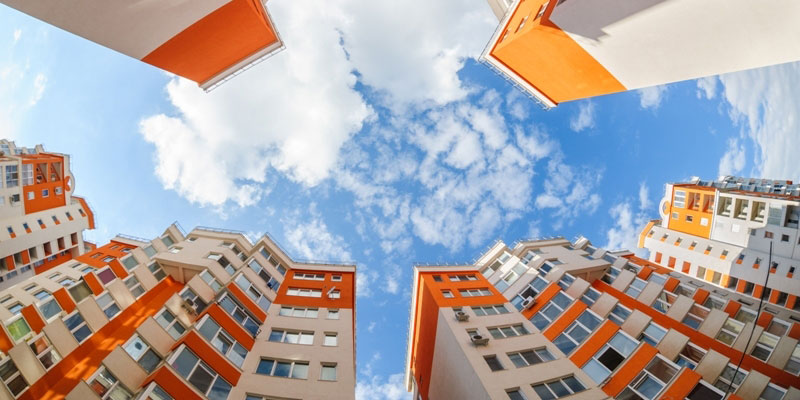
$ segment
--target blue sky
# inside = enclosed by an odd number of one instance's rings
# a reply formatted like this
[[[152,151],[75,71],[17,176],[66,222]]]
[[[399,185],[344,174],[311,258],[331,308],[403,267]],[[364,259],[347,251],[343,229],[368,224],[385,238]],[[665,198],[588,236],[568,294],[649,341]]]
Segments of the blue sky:
[[[153,238],[175,219],[188,229],[200,225],[242,230],[254,236],[268,232],[297,259],[352,260],[359,265],[358,338],[359,398],[397,399],[406,397],[400,385],[404,359],[411,270],[413,262],[467,262],[498,237],[509,243],[526,237],[583,234],[598,244],[616,248],[635,246],[636,235],[646,221],[655,216],[664,183],[699,176],[709,179],[725,173],[799,180],[800,64],[790,64],[562,104],[550,112],[542,109],[475,60],[497,23],[485,2],[420,1],[399,11],[382,2],[321,2],[309,7],[291,7],[289,1],[272,1],[268,4],[288,49],[206,95],[196,85],[0,6],[0,135],[27,147],[42,142],[48,150],[71,154],[77,194],[86,196],[96,213],[98,228],[86,237],[102,243],[118,232]]]

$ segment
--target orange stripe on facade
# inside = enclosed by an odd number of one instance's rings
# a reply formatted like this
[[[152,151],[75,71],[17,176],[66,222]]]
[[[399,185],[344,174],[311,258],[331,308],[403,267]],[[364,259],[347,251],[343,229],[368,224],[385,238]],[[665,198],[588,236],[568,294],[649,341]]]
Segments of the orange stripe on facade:
[[[286,276],[279,289],[274,303],[297,306],[336,308],[346,308],[350,309],[354,308],[355,300],[355,275],[351,272],[338,272],[332,273],[328,271],[314,271],[292,270],[290,274]],[[296,288],[318,289],[322,291],[322,297],[317,298],[313,297],[290,296],[286,294],[289,287]],[[325,274],[325,279],[321,281],[298,279],[293,278],[298,273]],[[331,299],[327,297],[327,292],[332,289],[339,290],[339,299]],[[331,280],[333,274],[340,275],[342,280],[335,282]]]
[[[253,348],[255,340],[247,331],[216,303],[212,305],[205,311],[209,315],[229,334],[238,342],[249,351]]]
[[[230,282],[227,287],[229,292],[246,308],[262,323],[266,320],[267,314],[248,296],[233,282]]]
[[[698,288],[699,289],[696,289],[695,293],[692,299],[695,302],[702,305],[705,302],[708,297],[710,293],[706,290]]]
[[[611,377],[609,381],[602,387],[603,391],[612,396],[618,395],[646,366],[658,352],[656,348],[645,342],[641,342],[637,350],[632,354],[626,360]]]
[[[691,392],[701,379],[701,375],[693,370],[688,368],[683,368],[677,377],[661,396],[659,400],[665,400],[684,399]]]
[[[557,2],[551,1],[544,17],[535,21],[536,13],[545,0],[521,1],[503,31],[508,33],[506,39],[502,33],[490,53],[492,57],[555,103],[623,91],[627,90],[618,80],[579,44],[548,18]],[[524,17],[529,17],[524,27],[516,32]]]
[[[771,377],[773,382],[785,387],[796,385],[797,377],[781,369],[777,368],[751,356],[734,349],[679,322],[669,317],[617,290],[601,280],[597,280],[591,284],[598,290],[609,294],[617,298],[621,304],[631,309],[636,309],[649,316],[654,321],[666,329],[673,329],[687,336],[695,344],[705,349],[712,349],[728,357],[734,364],[744,355],[742,362],[742,368],[748,370],[754,369]]]
[[[37,333],[41,332],[46,323],[40,314],[38,310],[34,304],[31,304],[22,308],[21,313],[23,317],[26,321],[32,330]]]
[[[792,338],[799,340],[800,340],[800,323],[796,322],[792,324],[792,326],[787,335]]]
[[[49,261],[46,261],[40,265],[34,268],[35,275],[41,274],[63,263],[72,259],[72,252],[66,252],[66,254],[59,253],[54,256],[55,258]]]
[[[137,327],[143,323],[146,319],[156,314],[170,297],[181,289],[183,285],[174,281],[171,277],[167,278],[145,294],[137,301],[125,309],[121,313],[92,335],[47,372],[28,389],[20,398],[25,400],[44,399],[62,399],[82,380],[88,379],[97,369],[105,357],[118,346],[126,342],[136,331]]]
[[[142,61],[200,83],[205,82],[245,59],[277,42],[277,37],[259,3],[246,0],[233,0],[193,24],[160,46],[142,59]]]
[[[583,345],[579,346],[569,358],[576,366],[581,367],[604,345],[613,337],[620,328],[613,322],[607,319],[585,342]]]
[[[92,291],[95,296],[99,295],[105,291],[105,290],[102,284],[93,272],[89,272],[82,277]]]
[[[214,348],[202,337],[194,330],[187,333],[176,346],[182,343],[186,345],[196,355],[205,362],[215,371],[227,381],[235,386],[238,382],[241,376],[241,372]]]
[[[145,381],[145,386],[151,382],[154,381],[174,399],[187,400],[203,400],[204,397],[197,395],[195,391],[185,384],[183,380],[176,375],[170,368],[165,365],[163,365]]]
[[[72,312],[76,308],[76,304],[65,288],[61,288],[52,293],[54,297],[64,312],[68,314]]]
[[[577,301],[570,307],[544,331],[544,336],[548,338],[551,342],[567,328],[570,324],[576,320],[581,313],[587,309],[587,305],[581,301]]]

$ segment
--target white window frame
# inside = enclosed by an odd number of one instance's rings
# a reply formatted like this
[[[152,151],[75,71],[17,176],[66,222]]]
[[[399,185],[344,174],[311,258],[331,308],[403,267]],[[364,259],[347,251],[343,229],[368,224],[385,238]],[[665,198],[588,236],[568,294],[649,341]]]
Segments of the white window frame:
[[[161,281],[167,277],[167,273],[166,273],[158,262],[153,262],[153,263],[147,265],[149,271],[153,274],[157,281]],[[161,276],[159,279],[159,275]]]
[[[570,375],[562,377],[532,384],[532,388],[539,386],[546,388],[550,392],[553,397],[557,399],[563,397],[567,397],[577,393],[581,393],[587,389],[586,385],[573,375]],[[560,382],[559,383],[562,387],[567,389],[570,393],[564,396],[560,396],[556,394],[554,390],[547,386],[556,382]],[[582,389],[577,391],[571,387],[566,383],[566,379],[571,378],[578,382]],[[539,393],[534,389],[533,389],[535,393]]]
[[[125,278],[124,282],[134,299],[137,299],[147,292],[139,280],[134,274],[130,274],[127,278]],[[139,292],[138,294],[135,292]]]
[[[64,317],[63,321],[72,335],[73,338],[80,344],[87,340],[94,333],[80,313],[76,310],[70,314]],[[83,321],[75,326],[71,330],[69,327],[67,321],[75,317],[76,315]],[[85,336],[81,341],[75,335],[76,332],[82,330],[83,327],[85,327],[89,330],[89,334]]]
[[[258,365],[263,361],[271,361],[272,365],[271,369],[269,373],[259,372],[254,372],[257,374],[265,375],[269,376],[286,378],[291,379],[308,379],[308,371],[310,368],[310,364],[308,361],[294,360],[279,359],[267,357],[261,357],[258,364],[257,363],[256,371],[258,371]],[[274,374],[277,367],[279,363],[290,364],[290,368],[289,372],[287,376],[277,376]],[[299,364],[300,365],[305,365],[306,369],[306,377],[302,378],[298,377],[293,377],[295,366]]]
[[[288,306],[281,306],[279,313],[280,316],[288,317],[305,318],[318,318],[319,309],[317,308],[302,307]],[[303,315],[296,315],[297,312],[301,312]],[[313,312],[313,315],[309,315],[309,311]]]
[[[306,273],[296,272],[294,274],[294,279],[301,280],[323,281],[324,281],[325,277],[325,274]]]
[[[597,366],[605,371],[605,376],[596,384],[601,384],[619,368],[630,355],[634,353],[641,343],[623,331],[619,330],[616,334],[597,351],[581,368],[586,373],[594,380],[595,379],[586,369],[590,363]],[[608,350],[612,350],[622,356],[622,361],[612,370],[605,365],[599,360]],[[633,346],[629,351],[617,347],[614,341],[617,337],[632,342]]]
[[[112,319],[121,313],[121,308],[116,302],[114,298],[109,294],[111,293],[107,291],[94,299],[97,304],[103,312],[106,317],[110,320]],[[105,304],[101,304],[101,300],[103,302],[109,301]],[[114,309],[115,307],[117,312],[109,311]],[[110,312],[112,313],[109,315]]]
[[[569,354],[582,344],[582,342],[590,337],[594,330],[602,324],[603,319],[589,309],[587,308],[560,334],[552,342],[555,344],[561,336],[574,344],[573,350],[565,352],[559,347],[565,354]],[[584,329],[587,333],[586,337],[583,339],[573,337],[571,333],[576,329]],[[584,314],[595,320],[595,328],[592,328],[586,325],[581,319],[584,315]]]
[[[657,346],[667,333],[667,329],[662,327],[651,320],[640,335],[639,340],[650,344],[655,347]],[[652,331],[659,332],[663,332],[658,338],[653,335]],[[653,328],[651,331],[647,331],[652,327]]]
[[[511,312],[502,304],[496,305],[472,306],[471,308],[474,314],[478,316],[497,315],[509,313]]]
[[[303,288],[291,287],[287,289],[286,294],[290,296],[306,297],[321,298],[322,296],[322,290],[313,288]]]
[[[466,288],[464,289],[459,289],[459,293],[461,297],[474,297],[489,296],[493,293],[487,288]]]
[[[531,333],[525,328],[523,324],[514,324],[512,325],[507,325],[491,327],[487,327],[487,329],[493,338],[498,339],[520,336],[526,335]]]
[[[187,328],[179,321],[177,316],[168,309],[164,308],[161,312],[157,313],[154,319],[172,338],[176,340],[180,338],[186,332]],[[168,318],[164,317],[162,322],[162,317],[167,314],[171,316],[172,320],[168,322]],[[173,329],[177,324],[183,331],[178,333],[179,329]]]
[[[327,346],[332,347],[338,346],[338,333],[336,332],[325,332],[323,338],[323,346]]]
[[[551,352],[545,347],[538,347],[540,348],[529,349],[511,352],[507,353],[508,358],[516,368],[523,368],[527,366],[535,365],[554,360],[556,359]],[[531,353],[540,360],[536,362],[531,362],[525,355]],[[523,362],[518,364],[518,363],[514,360],[519,360]]]
[[[129,356],[144,370],[149,374],[156,370],[161,361],[163,361],[163,357],[138,334],[134,334],[122,347]],[[158,358],[159,362],[154,365],[152,370],[148,370],[143,366],[141,362],[145,357],[148,352],[152,352]],[[143,349],[140,350],[140,354],[137,356],[131,353],[130,347],[135,345],[136,343],[140,343],[143,345]]]
[[[314,345],[314,331],[304,331],[279,328],[272,328],[269,336],[268,337],[268,341],[278,343],[309,345]],[[280,336],[277,340],[273,340],[275,334],[280,334]]]
[[[562,291],[559,291],[547,304],[529,319],[539,330],[543,330],[551,324],[552,324],[554,320],[560,317],[567,308],[571,307],[575,300]],[[534,321],[538,317],[542,318],[548,322],[540,327]],[[568,301],[563,307],[555,301],[558,298],[566,298]],[[546,314],[548,311],[553,309],[557,310],[557,314],[552,317]]]
[[[208,343],[235,365],[240,368],[248,354],[249,350],[240,343],[231,335],[218,323],[206,313],[199,323],[195,324],[197,332],[208,341]],[[207,337],[203,328],[207,324],[211,324],[217,326]],[[225,342],[229,342],[227,350],[223,348]],[[244,354],[237,352],[237,346]]]
[[[657,354],[626,387],[621,394],[627,391],[631,391],[643,399],[651,400],[659,397],[663,392],[675,379],[681,368],[672,362],[659,354]],[[672,369],[672,376],[665,382],[653,372],[648,369],[657,362],[662,362]],[[653,382],[662,386],[657,393],[651,398],[649,398],[639,391],[636,387],[648,381]]]
[[[28,344],[31,350],[44,369],[47,371],[57,364],[62,358],[47,336],[43,333],[42,333],[28,341]],[[42,342],[46,344],[41,351],[37,353],[36,344]],[[48,357],[46,356],[50,356],[50,357],[52,363],[48,368],[42,360]]]
[[[243,273],[237,276],[235,280],[236,285],[240,287],[262,310],[266,312],[273,302],[259,290]]]
[[[182,344],[178,351],[175,351],[168,362],[173,368],[179,376],[181,376],[197,390],[205,396],[207,396],[214,387],[218,380],[222,380],[226,384],[232,389],[233,385],[231,384],[221,376],[201,358],[187,347]],[[172,366],[183,352],[188,352],[197,359],[186,376],[182,376],[177,367]],[[190,377],[196,372],[198,368],[202,368],[211,378],[207,391],[203,392],[193,384],[191,384]],[[230,388],[228,394],[230,394]]]

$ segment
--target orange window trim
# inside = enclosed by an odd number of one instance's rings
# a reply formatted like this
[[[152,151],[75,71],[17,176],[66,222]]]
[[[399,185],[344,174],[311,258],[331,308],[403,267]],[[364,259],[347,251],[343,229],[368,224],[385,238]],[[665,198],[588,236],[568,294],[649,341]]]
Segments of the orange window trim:
[[[605,344],[621,329],[615,323],[610,320],[606,320],[593,334],[589,336],[583,344],[577,348],[569,358],[576,366],[581,367]]]
[[[82,277],[92,291],[95,296],[96,296],[104,292],[105,290],[102,284],[93,272],[89,272]]]
[[[10,255],[5,257],[5,261],[8,271],[10,271],[14,270],[16,266],[15,263],[13,255]]]
[[[708,297],[710,293],[707,290],[698,288],[696,291],[694,297],[693,295],[693,300],[697,303],[702,305]]]
[[[797,377],[751,356],[734,349],[681,323],[669,317],[617,290],[604,282],[598,280],[591,284],[598,290],[609,294],[617,298],[620,303],[632,310],[636,309],[652,318],[658,324],[667,329],[673,329],[690,338],[693,343],[707,350],[712,349],[724,355],[732,360],[738,360],[744,355],[742,362],[742,368],[749,370],[756,370],[772,378],[773,382],[782,386],[790,386],[795,384]]]
[[[73,198],[78,200],[87,216],[89,229],[95,229],[95,220],[93,212],[83,197],[73,196],[72,195]]]
[[[82,380],[88,379],[98,368],[107,355],[116,347],[126,342],[136,331],[137,327],[143,323],[146,319],[156,314],[170,297],[181,289],[183,285],[168,277],[123,311],[99,330],[93,334],[28,388],[19,399],[29,400],[42,399],[62,399]]]
[[[42,331],[43,327],[45,326],[45,322],[38,310],[34,304],[31,304],[22,308],[21,313],[23,317],[34,332],[38,333]]]
[[[796,322],[792,324],[792,326],[787,335],[788,336],[795,339],[800,340],[800,323]]]
[[[660,399],[684,399],[694,388],[701,379],[701,375],[698,373],[688,368],[683,368],[678,376],[662,395]]]
[[[238,382],[241,376],[241,372],[214,348],[202,337],[193,329],[182,338],[180,343],[185,344],[192,352],[206,363],[228,382],[235,386]]]
[[[22,259],[22,263],[24,264],[28,264],[32,261],[30,261],[30,257],[27,249],[20,252],[20,254]]]
[[[253,348],[255,340],[247,331],[216,303],[213,303],[205,312],[239,343],[249,351]]]
[[[551,282],[542,292],[535,297],[535,302],[534,306],[528,309],[523,311],[522,314],[526,319],[529,319],[547,304],[551,299],[555,297],[557,293],[562,289],[558,286],[557,282]]]
[[[70,313],[76,308],[76,304],[66,289],[62,287],[54,292],[53,293],[54,298],[55,298],[59,305],[65,313]]]
[[[723,311],[729,315],[730,317],[734,317],[741,307],[741,304],[738,302],[733,300],[729,300],[725,307]]]
[[[16,345],[7,332],[7,329],[0,327],[0,350],[6,353]]]
[[[267,314],[246,294],[233,282],[230,282],[227,287],[229,292],[246,308],[258,319],[261,324],[266,320]]]
[[[108,264],[110,268],[118,278],[123,279],[127,277],[129,275],[127,271],[124,267],[118,260],[119,259],[115,259],[108,263]]]
[[[571,323],[577,319],[579,315],[587,309],[587,305],[581,301],[577,301],[571,306],[544,331],[544,336],[548,338],[551,342],[567,328]]]
[[[204,397],[197,395],[195,391],[191,388],[168,367],[164,365],[153,374],[146,380],[144,386],[154,381],[171,396],[175,399],[188,400],[203,400]]]
[[[617,371],[613,374],[608,382],[602,387],[603,391],[612,396],[618,395],[647,365],[656,355],[658,351],[656,348],[645,342],[641,342],[637,350],[627,358]]]

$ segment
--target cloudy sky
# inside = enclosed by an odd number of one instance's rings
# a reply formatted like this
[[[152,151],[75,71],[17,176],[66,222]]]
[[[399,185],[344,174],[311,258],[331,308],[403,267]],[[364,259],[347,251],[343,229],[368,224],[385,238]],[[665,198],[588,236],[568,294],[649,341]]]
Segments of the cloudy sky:
[[[412,263],[469,262],[497,238],[510,242],[528,237],[584,235],[603,247],[632,249],[643,223],[656,216],[664,183],[699,176],[709,180],[725,174],[800,180],[800,119],[800,64],[788,64],[563,104],[547,112],[475,60],[498,23],[485,2],[455,0],[390,2],[312,1],[302,7],[287,0],[273,0],[268,5],[288,49],[206,95],[191,83],[0,6],[0,135],[27,147],[42,142],[48,150],[71,154],[77,193],[86,196],[96,213],[99,227],[86,238],[102,243],[118,232],[152,238],[177,219],[187,230],[199,225],[241,230],[255,237],[268,232],[297,259],[354,261],[358,264],[358,395],[360,399],[406,399],[402,383]]]

